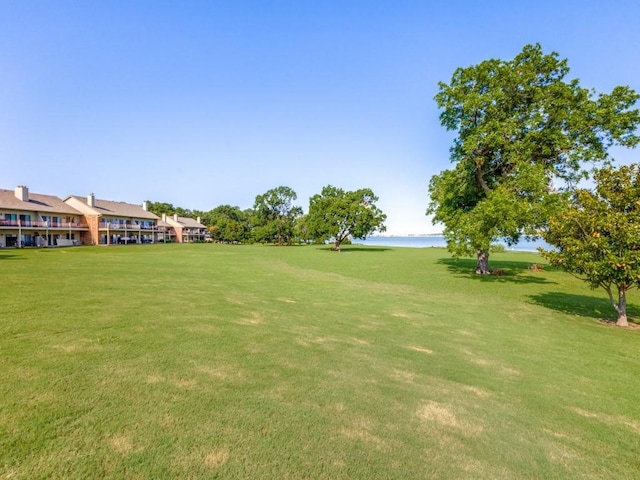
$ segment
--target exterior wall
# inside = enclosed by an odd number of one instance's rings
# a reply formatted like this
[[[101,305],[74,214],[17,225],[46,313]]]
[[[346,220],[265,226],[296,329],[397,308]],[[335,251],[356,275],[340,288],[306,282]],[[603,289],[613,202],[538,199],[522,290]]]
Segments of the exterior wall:
[[[183,238],[183,228],[181,227],[174,227],[175,235],[175,241],[178,243],[184,243]]]
[[[178,243],[188,243],[201,241],[205,241],[206,227],[199,222],[199,216],[195,223],[192,218],[180,217],[176,214],[171,217],[163,214],[162,221],[170,226],[175,236],[174,241]]]
[[[84,220],[80,214],[75,215],[68,213],[42,212],[35,210],[25,210],[13,208],[0,208],[0,247],[43,246],[57,246],[57,240],[67,240],[70,245],[78,244],[87,230]]]
[[[86,199],[78,197],[68,197],[64,202],[84,213],[90,232],[91,244],[98,245],[111,245],[121,243],[157,243],[159,228],[157,224],[157,217],[152,214],[147,214],[145,208],[121,202],[115,202],[95,199],[95,195],[91,194]]]
[[[85,215],[85,219],[89,229],[88,235],[86,236],[87,242],[86,244],[91,245],[98,245],[99,241],[99,217],[94,215]]]

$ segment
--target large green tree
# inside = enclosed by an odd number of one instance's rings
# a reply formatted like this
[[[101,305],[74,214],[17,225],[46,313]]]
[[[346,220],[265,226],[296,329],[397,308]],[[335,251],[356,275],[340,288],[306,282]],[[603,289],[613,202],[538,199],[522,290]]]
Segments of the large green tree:
[[[611,303],[617,314],[617,326],[628,326],[626,307],[626,291],[640,286],[640,166],[636,164],[617,168],[606,168],[596,171],[594,178],[597,184],[594,191],[580,189],[576,191],[571,205],[551,219],[544,235],[544,240],[556,249],[540,251],[551,263],[584,280],[593,288],[603,288],[607,293]]]
[[[283,245],[284,243],[291,244],[293,239],[295,222],[297,218],[301,216],[303,212],[301,207],[292,204],[297,199],[297,195],[295,191],[289,187],[284,186],[280,186],[269,190],[263,194],[256,196],[254,207],[254,215],[252,229],[252,234],[256,241],[271,242]]]
[[[442,223],[449,250],[454,256],[477,255],[476,273],[489,273],[489,248],[491,243],[501,238],[513,244],[523,237],[537,236],[560,203],[556,189],[574,185],[585,176],[584,162],[605,162],[609,159],[608,150],[612,145],[635,146],[640,139],[635,133],[640,117],[637,109],[632,108],[639,96],[628,87],[617,86],[608,94],[599,94],[581,87],[578,80],[565,80],[569,70],[566,59],[559,59],[556,53],[544,54],[540,45],[527,45],[513,60],[507,61],[493,59],[455,71],[449,84],[439,83],[439,93],[434,97],[441,110],[440,121],[446,129],[457,133],[450,151],[450,158],[455,167],[432,177],[429,187],[431,200],[427,211],[435,223]]]
[[[349,237],[363,239],[374,232],[387,230],[384,224],[387,216],[374,204],[379,200],[371,189],[365,188],[354,191],[346,191],[340,188],[329,185],[323,188],[321,193],[315,195],[310,198],[309,212],[306,220],[308,230],[314,239],[334,239],[336,251],[340,251],[340,245]]]
[[[225,205],[221,205],[206,213],[202,217],[205,224],[209,226],[209,230],[214,241],[224,243],[241,243],[247,240],[249,229],[249,214],[236,206]]]
[[[308,225],[308,215],[303,215],[296,220],[294,230],[294,234],[297,242],[308,243],[312,242],[314,240],[313,236],[310,231]]]

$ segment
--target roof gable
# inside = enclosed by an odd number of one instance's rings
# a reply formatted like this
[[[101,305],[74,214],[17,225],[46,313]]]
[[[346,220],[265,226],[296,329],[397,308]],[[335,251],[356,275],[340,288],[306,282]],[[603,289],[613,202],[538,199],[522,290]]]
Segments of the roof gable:
[[[67,204],[60,198],[52,195],[48,195],[33,193],[28,193],[28,200],[24,201],[17,198],[13,190],[8,190],[0,189],[0,208],[27,211],[34,211],[46,213],[55,213],[73,215],[77,215],[81,213],[71,206]]]
[[[80,202],[96,215],[139,218],[141,219],[158,220],[159,217],[143,208],[139,205],[132,204],[124,202],[119,202],[99,199],[95,199],[93,208],[86,204],[86,198],[78,196],[70,196],[77,201],[75,202]]]

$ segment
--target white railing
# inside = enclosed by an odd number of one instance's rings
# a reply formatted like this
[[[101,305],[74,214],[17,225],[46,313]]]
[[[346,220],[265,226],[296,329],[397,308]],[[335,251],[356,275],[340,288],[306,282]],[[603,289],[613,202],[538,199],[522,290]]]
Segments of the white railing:
[[[0,228],[28,228],[53,229],[60,228],[58,229],[81,228],[86,229],[89,225],[76,222],[53,222],[45,221],[19,220],[12,220],[0,219]]]

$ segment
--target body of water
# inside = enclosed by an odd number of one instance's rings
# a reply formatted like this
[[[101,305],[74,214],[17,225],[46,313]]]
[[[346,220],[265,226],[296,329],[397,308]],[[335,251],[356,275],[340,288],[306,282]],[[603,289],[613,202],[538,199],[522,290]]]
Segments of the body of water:
[[[431,247],[446,248],[446,241],[442,235],[417,235],[415,236],[373,236],[369,237],[365,240],[354,240],[353,243],[358,244],[374,246],[401,247],[420,248],[427,248]],[[512,246],[508,246],[504,243],[506,250],[511,251],[518,251],[537,252],[538,246],[547,249],[553,248],[541,239],[532,242],[528,242],[523,240],[517,244]]]

